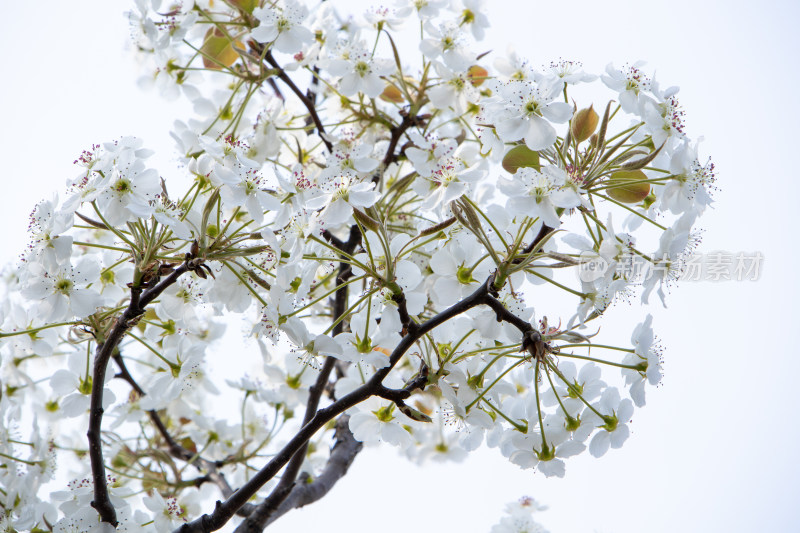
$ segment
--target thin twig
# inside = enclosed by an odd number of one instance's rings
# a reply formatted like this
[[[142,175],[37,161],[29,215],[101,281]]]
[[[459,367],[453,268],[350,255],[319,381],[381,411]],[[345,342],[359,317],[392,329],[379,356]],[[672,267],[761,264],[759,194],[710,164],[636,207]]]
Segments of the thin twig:
[[[278,70],[277,76],[290,88],[301,101],[308,111],[311,118],[318,132],[329,152],[333,151],[332,145],[324,136],[325,131],[314,105],[302,92],[272,56],[271,51],[266,52],[265,60],[273,67]]]

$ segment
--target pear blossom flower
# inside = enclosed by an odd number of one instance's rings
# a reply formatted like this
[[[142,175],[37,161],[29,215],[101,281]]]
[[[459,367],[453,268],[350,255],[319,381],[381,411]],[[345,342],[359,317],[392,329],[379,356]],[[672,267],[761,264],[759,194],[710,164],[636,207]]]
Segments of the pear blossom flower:
[[[568,121],[572,114],[572,108],[569,103],[555,101],[560,94],[560,84],[556,83],[521,81],[513,80],[499,87],[500,97],[490,108],[497,111],[499,117],[495,124],[497,135],[505,142],[512,142],[523,139],[527,147],[535,151],[551,147],[556,139],[556,131],[550,122],[561,123]]]
[[[158,491],[152,491],[152,495],[146,497],[142,500],[145,506],[153,515],[154,527],[156,531],[170,531],[182,525],[187,521],[184,516],[185,512],[175,497],[169,497],[164,499]]]
[[[365,310],[352,316],[350,332],[341,333],[335,338],[342,347],[341,355],[337,355],[341,360],[356,363],[362,362],[372,365],[376,368],[383,368],[389,364],[389,356],[401,339],[399,332],[403,329],[397,308],[389,302],[389,298],[384,298],[382,302],[378,299],[370,309],[369,315]]]
[[[439,160],[453,154],[457,146],[453,139],[439,139],[434,134],[423,136],[418,130],[412,130],[408,132],[409,139],[415,144],[406,148],[405,153],[411,163],[418,174],[423,177],[430,177],[437,165]]]
[[[627,439],[630,433],[628,426],[634,411],[633,404],[630,399],[621,399],[618,389],[613,386],[605,389],[598,403],[593,405],[604,418],[598,417],[593,411],[587,410],[586,414],[587,420],[596,421],[600,429],[592,439],[589,449],[592,456],[601,457],[608,451],[609,447],[616,449],[621,447]]]
[[[669,168],[672,178],[664,187],[659,196],[659,205],[662,210],[669,211],[676,215],[691,211],[699,215],[703,213],[706,207],[712,203],[710,192],[714,188],[715,174],[714,164],[710,162],[701,165],[697,153],[697,146],[685,142],[676,149],[669,162]]]
[[[65,211],[73,211],[78,208],[78,203],[95,200],[98,208],[109,224],[116,226],[142,217],[147,219],[153,212],[153,203],[162,189],[158,173],[155,169],[145,167],[144,159],[150,156],[151,152],[140,148],[142,143],[138,138],[124,138],[114,143],[105,143],[102,158],[111,166],[102,174],[100,169],[103,165],[91,167],[96,176],[90,180],[88,173],[86,178],[74,186],[82,191],[63,207]]]
[[[508,177],[503,177],[498,184],[499,189],[510,197],[508,204],[509,212],[514,215],[523,215],[534,219],[538,217],[547,225],[552,228],[557,228],[562,224],[555,208],[574,208],[581,204],[581,195],[573,188],[566,186],[568,178],[566,172],[558,167],[546,166],[539,171],[528,167],[518,169],[515,175]]]
[[[458,235],[434,253],[430,261],[430,268],[438,277],[434,283],[433,288],[434,299],[439,305],[448,306],[474,291],[485,280],[494,265],[487,259],[483,258],[484,252],[475,238],[470,235]]]
[[[263,179],[255,169],[248,169],[240,166],[232,181],[226,181],[225,186],[221,189],[220,194],[224,202],[229,205],[246,207],[247,211],[253,219],[257,227],[264,224],[264,211],[276,211],[280,209],[281,205],[279,201],[265,190],[263,183]]]
[[[658,385],[662,377],[662,362],[661,349],[655,341],[652,325],[652,315],[648,314],[645,321],[637,325],[630,340],[634,346],[635,352],[627,355],[623,360],[623,364],[634,366],[643,364],[647,367],[644,371],[631,369],[622,369],[622,374],[625,378],[626,385],[630,387],[629,393],[637,408],[645,405],[645,391],[644,386],[646,381],[653,385]]]
[[[486,4],[485,0],[462,0],[464,10],[460,14],[460,23],[468,28],[477,41],[484,39],[485,30],[489,28],[490,24],[486,12]]]
[[[483,441],[486,433],[495,427],[495,423],[490,415],[478,405],[473,405],[467,412],[467,406],[478,398],[478,392],[469,385],[468,377],[462,369],[454,365],[448,369],[449,373],[439,384],[442,394],[451,406],[445,408],[446,421],[455,425],[461,433],[458,443],[466,450],[471,451],[478,448]]]
[[[646,130],[651,136],[654,146],[659,147],[666,144],[666,151],[670,151],[685,137],[683,119],[684,114],[676,97],[672,96],[661,102],[649,99],[644,101],[642,107]]]
[[[447,6],[447,0],[398,0],[399,5],[397,15],[404,18],[410,15],[410,13],[415,12],[421,20],[425,21],[438,16],[440,10]]]
[[[73,418],[87,413],[90,407],[91,378],[81,377],[81,373],[86,370],[79,366],[86,363],[81,361],[75,362],[75,358],[71,358],[70,370],[61,369],[53,373],[49,381],[52,390],[61,398],[59,402],[59,411],[69,418]],[[110,407],[115,401],[115,396],[109,388],[103,387],[103,409]],[[105,380],[109,381],[114,375],[107,375]]]
[[[341,355],[342,349],[337,340],[323,334],[315,335],[309,332],[307,328],[303,322],[295,317],[291,317],[281,326],[281,330],[285,332],[296,349],[302,351],[301,358],[304,362],[308,363],[315,367],[320,367],[320,359],[329,356],[337,357]]]
[[[380,78],[389,74],[394,71],[394,63],[390,60],[373,57],[363,44],[364,43],[340,43],[335,52],[335,57],[328,62],[327,69],[333,75],[340,76],[339,89],[344,96],[352,96],[360,92],[371,98],[375,98],[383,92],[386,83]]]
[[[174,234],[179,238],[188,240],[192,238],[192,231],[189,226],[182,218],[184,214],[176,205],[169,201],[166,197],[159,195],[158,199],[154,203],[154,207],[153,216],[158,222],[171,229]]]
[[[73,237],[63,234],[73,226],[73,213],[58,211],[58,195],[53,195],[50,200],[43,200],[36,206],[30,217],[29,231],[32,235],[32,240],[28,253],[29,261],[39,262],[48,270],[56,270],[62,265],[68,262],[72,251]]]
[[[605,69],[606,74],[600,77],[609,88],[618,92],[620,105],[624,111],[634,114],[640,114],[640,99],[650,88],[651,80],[639,69],[645,63],[640,61],[621,69],[615,69],[613,64],[609,63]]]
[[[666,306],[665,297],[663,286],[677,279],[682,271],[683,265],[683,257],[691,241],[691,230],[697,215],[692,212],[686,212],[674,225],[666,230],[661,236],[658,249],[653,255],[654,262],[649,264],[644,275],[642,302],[647,305],[652,290],[658,285],[657,293],[663,305]]]
[[[92,288],[87,287],[99,278],[100,271],[99,266],[90,256],[84,256],[74,265],[64,265],[55,271],[49,272],[42,265],[35,263],[29,264],[29,271],[31,275],[23,291],[23,295],[34,300],[38,300],[41,312],[47,321],[57,322],[70,319],[74,317],[82,318],[92,314],[103,302],[103,298]]]
[[[522,81],[527,80],[534,80],[535,72],[528,60],[518,55],[513,47],[509,45],[505,54],[498,57],[494,60],[494,66],[500,74],[510,80]]]
[[[509,457],[511,462],[525,468],[531,468],[535,467],[547,477],[565,477],[565,464],[563,459],[579,454],[584,451],[586,447],[583,443],[571,439],[563,425],[561,416],[549,415],[543,419],[544,428],[530,422],[527,433],[514,432],[510,434],[510,445],[514,448]],[[531,421],[537,419],[538,415],[536,403],[532,401],[528,416]]]
[[[379,161],[371,156],[373,147],[363,139],[357,140],[346,138],[336,143],[333,152],[326,157],[325,167],[318,179],[323,182],[328,179],[340,177],[361,178],[373,171],[379,166]]]
[[[117,518],[120,523],[118,529],[109,523],[100,521],[98,511],[91,505],[94,495],[94,485],[90,478],[74,479],[67,484],[68,490],[51,492],[52,501],[61,502],[58,509],[65,515],[53,525],[53,531],[57,533],[111,533],[133,527],[130,504],[123,498],[125,489],[114,486],[116,479],[107,474],[107,481],[110,491],[110,500],[117,513]]]
[[[252,30],[251,36],[259,42],[268,43],[274,41],[273,45],[279,52],[294,54],[312,41],[313,36],[310,30],[302,25],[308,14],[308,10],[305,6],[295,3],[289,3],[282,8],[266,6],[254,9],[253,14],[260,22],[259,26]]]
[[[449,21],[437,26],[430,22],[425,22],[423,26],[424,32],[431,36],[422,40],[419,46],[421,52],[430,60],[434,60],[440,57],[453,68],[459,69],[466,69],[470,60],[466,47],[465,38],[462,30],[455,22]]]
[[[589,74],[583,71],[581,62],[565,60],[560,60],[551,63],[547,71],[551,75],[561,80],[562,83],[571,84],[584,83],[593,81],[597,79],[597,75]]]
[[[374,189],[376,185],[372,182],[360,181],[350,177],[328,179],[319,186],[322,194],[307,202],[306,206],[312,209],[324,206],[324,210],[320,213],[320,218],[330,227],[335,227],[349,220],[354,209],[364,209],[372,206],[379,199],[379,195]]]
[[[363,14],[365,21],[370,24],[373,28],[380,30],[386,28],[392,30],[398,30],[405,24],[406,18],[398,14],[397,10],[381,6],[370,6]]]
[[[204,354],[199,350],[182,357],[181,355],[175,354],[167,369],[162,369],[145,389],[147,393],[140,401],[140,407],[144,410],[154,410],[166,408],[172,401],[176,399],[186,390],[207,381],[202,364]]]
[[[441,82],[429,90],[428,95],[432,103],[436,106],[443,109],[452,108],[456,113],[461,114],[466,110],[469,103],[473,103],[478,99],[479,91],[472,83],[467,69],[469,65],[463,62],[459,63],[446,56],[445,64],[438,62],[433,63]]]
[[[356,439],[368,445],[372,445],[383,442],[405,449],[413,445],[414,441],[413,437],[401,424],[407,424],[410,420],[396,409],[392,403],[375,397],[371,397],[356,407],[357,411],[350,416],[349,427]]]
[[[492,527],[489,533],[549,533],[544,527],[533,519],[533,514],[538,511],[547,509],[548,508],[539,504],[532,498],[528,497],[523,497],[519,501],[507,505],[505,511],[508,516],[503,516],[497,524]]]
[[[422,204],[422,209],[442,209],[468,192],[472,184],[476,183],[487,174],[480,162],[468,167],[465,160],[455,155],[439,161],[437,167],[432,173],[430,178],[426,180],[417,180],[414,185],[421,197],[423,192],[429,196]],[[423,191],[419,189],[426,186],[434,188],[432,192]]]

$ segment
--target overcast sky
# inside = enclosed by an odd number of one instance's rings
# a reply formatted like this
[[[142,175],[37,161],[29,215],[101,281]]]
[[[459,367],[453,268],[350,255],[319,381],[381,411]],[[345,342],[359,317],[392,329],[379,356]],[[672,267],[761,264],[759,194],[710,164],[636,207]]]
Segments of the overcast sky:
[[[551,507],[540,519],[554,533],[589,532],[620,533],[694,531],[716,532],[793,531],[800,529],[797,501],[800,473],[796,392],[800,363],[795,335],[798,330],[797,220],[794,214],[799,190],[796,166],[800,118],[798,98],[800,40],[793,25],[800,19],[798,2],[712,2],[570,1],[490,1],[492,26],[486,48],[500,54],[510,42],[536,65],[560,58],[582,61],[586,71],[600,73],[606,64],[645,60],[663,84],[681,86],[679,98],[686,111],[686,131],[693,139],[704,135],[700,153],[713,156],[720,186],[713,209],[699,222],[706,230],[700,251],[761,252],[764,258],[760,281],[683,283],[670,293],[667,309],[653,308],[655,331],[666,347],[664,385],[648,392],[648,406],[635,414],[633,435],[623,447],[598,460],[585,454],[568,462],[566,479],[549,479],[512,465],[495,450],[482,450],[462,464],[412,466],[389,451],[367,451],[357,458],[350,474],[321,502],[280,519],[273,531],[373,532],[440,531],[486,532],[499,517],[504,503],[529,494]],[[160,153],[155,166],[169,179],[173,145],[168,133],[173,119],[187,117],[188,109],[136,89],[137,67],[129,51],[125,1],[83,0],[79,2],[9,2],[0,21],[0,43],[6,70],[0,88],[4,125],[0,130],[4,193],[0,195],[3,261],[14,260],[26,243],[27,216],[35,203],[55,189],[63,194],[65,180],[78,173],[72,162],[89,145],[133,134]],[[627,332],[648,312],[636,303],[619,314]],[[348,1],[340,5],[370,5]]]

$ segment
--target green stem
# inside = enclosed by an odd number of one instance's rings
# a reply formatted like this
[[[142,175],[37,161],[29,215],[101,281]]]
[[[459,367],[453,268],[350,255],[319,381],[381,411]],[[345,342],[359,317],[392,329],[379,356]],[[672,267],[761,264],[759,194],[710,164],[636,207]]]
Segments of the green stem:
[[[635,353],[634,349],[623,348],[614,346],[598,344],[590,343],[582,343],[578,344],[564,344],[559,346],[559,349],[577,347],[581,348],[585,347],[592,348],[602,348],[614,350],[621,351],[629,353]]]
[[[520,360],[509,366],[487,387],[485,387],[477,397],[464,408],[468,412],[472,406],[473,406],[484,397],[486,393],[490,391],[494,385],[495,385],[507,374],[512,370],[524,362],[524,360]],[[489,364],[489,366],[500,357],[496,358]],[[485,368],[481,373],[485,372]]]
[[[529,270],[529,272],[546,281],[562,289],[582,298],[587,298],[587,295],[578,291],[569,288],[539,273],[534,270]]]
[[[140,253],[140,250],[119,231],[106,221],[102,214],[97,206],[95,201],[90,202],[96,213],[106,227],[119,238],[131,247],[137,255]]]
[[[559,356],[584,360],[595,362],[616,367],[635,370],[639,370],[639,365],[627,365],[590,357],[588,356],[583,356],[572,354],[568,354],[560,353]]]
[[[522,433],[527,433],[527,427],[516,422],[511,419],[500,410],[493,405],[490,401],[485,399],[484,401],[493,411],[499,415],[504,419],[516,429]]]
[[[52,324],[45,325],[45,326],[7,333],[0,332],[0,338],[11,337],[20,335],[36,333],[43,330],[56,327],[67,326],[73,326],[78,324],[81,322],[76,321],[74,322],[64,322]]]
[[[137,341],[155,355],[167,365],[171,369],[176,365],[167,359],[155,349],[142,339],[129,331],[128,335]]]
[[[566,378],[560,371],[552,362],[548,361],[547,363],[553,371],[558,376],[571,392],[572,392],[592,411],[600,418],[602,419],[603,417],[589,402],[585,400],[573,383],[570,383]]]
[[[542,413],[539,395],[539,381],[540,365],[537,360],[535,364],[535,369],[534,386],[535,396],[537,407],[537,412],[540,428],[540,432],[542,439],[542,448],[544,452],[548,447],[546,440],[545,432],[543,422]]]
[[[262,306],[266,307],[267,305],[266,301],[262,298],[254,288],[249,285],[241,274],[241,273],[229,265],[227,261],[222,261],[222,264],[231,271],[248,290],[261,304]]]

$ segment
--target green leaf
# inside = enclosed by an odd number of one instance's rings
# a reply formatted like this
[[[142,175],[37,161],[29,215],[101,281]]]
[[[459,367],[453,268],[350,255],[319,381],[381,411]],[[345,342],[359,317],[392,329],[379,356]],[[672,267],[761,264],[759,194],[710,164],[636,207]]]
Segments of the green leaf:
[[[540,168],[539,156],[538,152],[531,150],[526,145],[518,145],[507,152],[502,161],[502,165],[505,170],[511,174],[515,174],[519,168],[527,167],[534,168],[539,172]]]
[[[647,182],[648,178],[641,170],[636,170],[632,171],[620,171],[614,172],[606,182],[606,191],[609,197],[622,203],[637,203],[642,201],[650,194],[650,183]]]
[[[221,31],[215,27],[208,30],[200,50],[203,55],[203,63],[206,68],[217,70],[230,66],[235,63],[239,56],[233,46],[235,44]],[[235,43],[241,47],[241,43]]]

